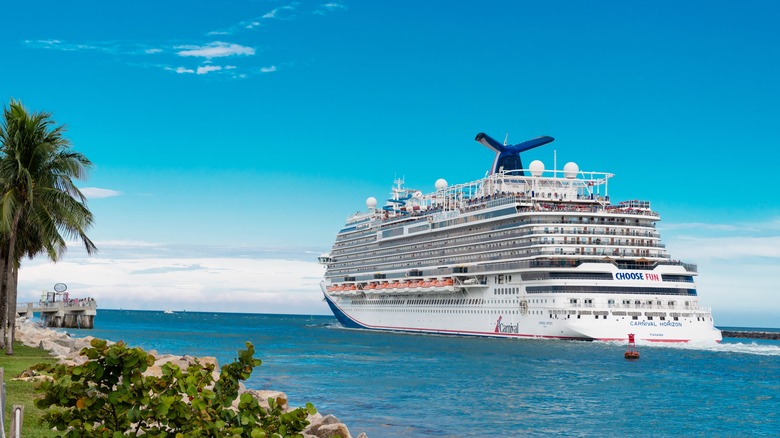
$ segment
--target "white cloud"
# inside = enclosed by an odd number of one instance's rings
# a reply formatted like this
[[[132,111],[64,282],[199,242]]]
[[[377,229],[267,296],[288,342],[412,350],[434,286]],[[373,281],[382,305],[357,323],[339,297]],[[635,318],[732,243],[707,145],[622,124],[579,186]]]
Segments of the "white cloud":
[[[248,47],[235,44],[216,41],[203,46],[195,46],[191,45],[185,46],[178,46],[177,49],[186,49],[177,52],[177,55],[184,57],[201,57],[209,59],[214,58],[240,55],[251,56],[255,54],[255,49]]]
[[[58,45],[63,42],[59,40],[24,40],[25,44],[26,44],[39,47],[44,46],[53,46]]]
[[[188,74],[195,73],[195,70],[183,67],[172,68],[167,66],[163,68],[167,69],[165,70],[173,71],[179,74]]]
[[[151,49],[146,49],[143,51],[147,54],[154,54],[163,52],[163,50],[158,48],[149,48]]]
[[[202,66],[198,67],[196,73],[199,75],[206,74],[213,71],[217,71],[222,70],[222,66],[204,65],[206,66]]]
[[[87,257],[77,250],[55,264],[41,260],[25,261],[20,271],[19,301],[38,301],[42,289],[51,289],[54,284],[60,282],[67,284],[73,298],[93,297],[101,308],[152,309],[177,309],[215,311],[296,313],[328,313],[327,305],[323,304],[319,284],[324,269],[310,257],[304,260],[272,258],[270,253],[257,257],[240,256],[233,254],[220,254],[218,248],[199,248],[192,257],[184,249],[145,244],[129,243],[108,246],[104,242],[97,244],[101,250],[97,256]],[[204,254],[215,250],[215,255]]]
[[[261,73],[265,73],[276,72],[277,70],[277,68],[274,64],[273,66],[267,67],[262,67],[260,70]]]
[[[297,3],[291,3],[291,4],[275,8],[261,17],[264,19],[277,19],[284,18],[282,14],[286,12],[295,10]]]
[[[767,221],[746,223],[732,225],[699,223],[693,224],[665,224],[661,234],[672,258],[698,265],[697,289],[703,304],[712,307],[716,324],[723,326],[774,326],[780,317],[780,302],[777,298],[780,293],[780,286],[770,273],[776,271],[780,261],[780,222],[775,219]]]
[[[80,189],[81,193],[90,199],[106,198],[109,197],[120,196],[121,192],[113,190],[93,187],[87,187]]]
[[[333,12],[339,10],[345,10],[348,8],[344,5],[339,3],[328,3],[318,6],[320,7],[313,12],[316,14],[323,15],[327,12]]]

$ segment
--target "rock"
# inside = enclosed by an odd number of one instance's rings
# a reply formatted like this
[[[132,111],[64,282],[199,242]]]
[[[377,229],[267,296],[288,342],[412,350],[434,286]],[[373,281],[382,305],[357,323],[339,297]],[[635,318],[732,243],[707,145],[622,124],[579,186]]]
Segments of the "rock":
[[[212,376],[215,382],[219,377],[219,369],[217,361],[215,357],[202,357],[198,358],[191,356],[181,356],[169,354],[163,355],[153,355],[155,358],[155,363],[146,370],[145,375],[158,376],[156,377],[162,376],[162,368],[167,362],[178,366],[182,371],[186,370],[189,366],[197,361],[202,365],[210,364],[214,364],[214,370]]]
[[[39,342],[38,347],[44,350],[48,351],[52,354],[56,356],[64,356],[68,354],[71,350],[67,347],[65,347],[54,342],[49,340],[44,339]]]
[[[75,348],[76,343],[75,339],[68,337],[58,337],[54,339],[53,338],[53,342],[68,349],[68,352],[75,350],[76,346]]]
[[[38,374],[35,370],[31,369],[27,369],[23,371],[15,378],[25,378],[37,376]]]
[[[337,435],[341,436],[343,438],[352,438],[346,425],[340,422],[337,417],[330,415],[318,417],[314,416],[309,417],[310,425],[302,432],[306,436],[311,436],[321,438],[330,438]]]
[[[352,438],[348,429],[347,426],[342,423],[337,423],[335,424],[330,424],[321,426],[317,431],[316,437],[321,438],[330,438],[336,436],[343,438]]]
[[[281,407],[284,412],[288,412],[290,409],[288,405],[288,400],[287,396],[284,392],[268,390],[256,390],[250,389],[245,391],[258,400],[259,405],[265,409],[271,409],[267,399],[271,398],[274,399],[277,404]]]

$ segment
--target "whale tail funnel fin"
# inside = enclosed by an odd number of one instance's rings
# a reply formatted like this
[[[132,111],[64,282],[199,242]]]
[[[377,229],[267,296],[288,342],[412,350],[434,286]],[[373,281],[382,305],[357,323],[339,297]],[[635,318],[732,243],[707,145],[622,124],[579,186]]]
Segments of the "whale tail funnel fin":
[[[520,153],[552,142],[555,138],[548,136],[542,136],[513,145],[503,145],[486,134],[481,132],[476,136],[475,140],[497,153],[490,173],[496,173],[502,168],[505,170],[517,170],[519,175],[524,175],[522,162],[520,158]]]
[[[505,152],[506,147],[491,137],[484,133],[480,132],[476,136],[475,140],[480,143],[497,153]]]

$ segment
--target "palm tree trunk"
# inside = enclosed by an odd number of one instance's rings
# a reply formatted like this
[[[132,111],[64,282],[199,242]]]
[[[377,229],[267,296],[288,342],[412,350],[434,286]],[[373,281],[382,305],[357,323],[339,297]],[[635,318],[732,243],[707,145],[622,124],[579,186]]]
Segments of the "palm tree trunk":
[[[1,282],[4,275],[7,258],[7,246],[3,245],[0,248],[0,335],[1,333],[0,342],[0,348],[5,348],[5,341],[7,332],[9,317],[8,319],[9,310],[7,288],[5,284]]]
[[[18,267],[16,263],[10,262],[6,268],[12,270],[11,275],[9,275],[9,285],[8,290],[9,302],[9,306],[12,310],[11,315],[10,313],[11,319],[9,326],[8,337],[8,342],[6,346],[6,355],[13,355],[13,341],[15,337],[15,325],[17,317],[17,312],[16,303],[18,295],[17,282],[18,284]]]
[[[7,332],[5,350],[6,348],[6,355],[13,355],[13,337],[16,318],[16,289],[15,284],[12,280],[15,263],[15,249],[18,226],[21,216],[21,210],[19,208],[14,214],[8,236],[8,244],[6,262],[3,266],[2,276],[0,276],[0,290],[5,289],[5,293],[7,306],[6,315],[10,326]]]

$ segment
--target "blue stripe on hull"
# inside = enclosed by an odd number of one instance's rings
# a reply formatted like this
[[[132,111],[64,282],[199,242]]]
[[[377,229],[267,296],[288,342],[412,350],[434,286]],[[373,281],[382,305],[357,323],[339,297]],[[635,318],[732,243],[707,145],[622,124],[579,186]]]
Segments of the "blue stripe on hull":
[[[337,319],[344,327],[349,328],[366,328],[356,322],[350,318],[333,303],[329,297],[325,294],[326,301],[334,315]]]

